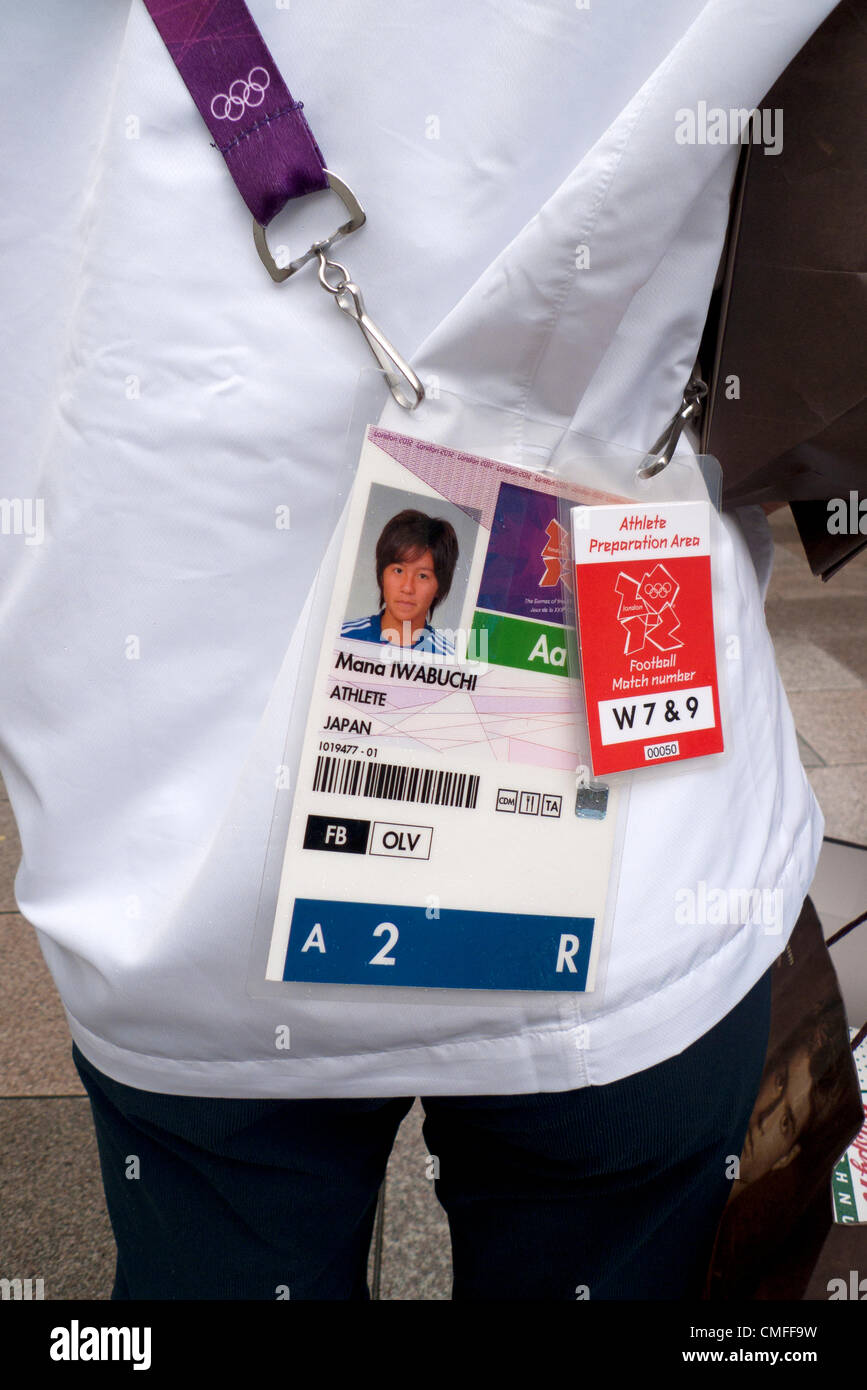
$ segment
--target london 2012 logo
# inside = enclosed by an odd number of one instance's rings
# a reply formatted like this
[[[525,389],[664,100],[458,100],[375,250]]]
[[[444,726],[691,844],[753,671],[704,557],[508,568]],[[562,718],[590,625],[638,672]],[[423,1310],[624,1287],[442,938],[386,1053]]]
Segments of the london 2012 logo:
[[[555,518],[551,518],[545,531],[546,541],[540,553],[544,566],[544,571],[539,581],[539,588],[554,587],[562,583],[571,588],[571,567],[569,557],[569,538],[568,533]]]
[[[257,107],[263,103],[265,91],[270,84],[270,75],[265,67],[255,66],[250,71],[246,79],[240,78],[233,81],[229,87],[228,93],[218,93],[211,99],[210,110],[216,120],[240,121],[248,107]]]
[[[658,563],[639,579],[620,571],[614,587],[620,601],[617,617],[626,633],[625,655],[639,653],[649,644],[666,653],[683,646],[683,642],[675,635],[681,625],[673,609],[680,587],[664,565]]]

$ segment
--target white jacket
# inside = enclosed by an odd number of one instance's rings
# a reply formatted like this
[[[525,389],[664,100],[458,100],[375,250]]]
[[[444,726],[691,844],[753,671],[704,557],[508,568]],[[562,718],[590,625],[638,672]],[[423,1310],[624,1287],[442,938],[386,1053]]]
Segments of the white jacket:
[[[277,289],[253,253],[249,216],[141,1],[52,2],[7,16],[6,107],[13,115],[3,210],[3,485],[7,499],[43,499],[45,537],[0,534],[0,762],[24,846],[15,889],[63,997],[75,1041],[96,1066],[129,1085],[183,1094],[292,1097],[523,1092],[605,1083],[672,1057],[725,1016],[783,948],[813,874],[822,832],[764,622],[760,584],[740,523],[727,517],[722,557],[730,704],[730,757],[633,788],[606,992],[601,1003],[528,995],[522,1007],[256,1001],[244,990],[251,934],[302,634],[299,617],[327,543],[335,470],[365,350],[357,330],[331,308],[311,269]],[[696,353],[725,233],[737,146],[677,142],[679,110],[752,108],[832,7],[833,0],[604,0],[479,4],[403,0],[386,14],[376,0],[276,6],[251,0],[251,11],[333,168],[361,195],[369,224],[345,244],[345,257],[375,318],[425,378],[478,400],[637,448],[647,447],[677,407]],[[781,934],[754,925],[677,923],[676,893],[701,885],[782,893]],[[335,210],[314,198],[271,225],[270,242],[301,250]],[[496,442],[498,455],[530,467],[517,426]],[[756,553],[769,549],[762,517],[751,511]],[[291,529],[275,527],[275,508],[289,504]],[[589,247],[589,268],[576,268],[577,247]],[[291,1048],[274,1043],[288,1023]]]

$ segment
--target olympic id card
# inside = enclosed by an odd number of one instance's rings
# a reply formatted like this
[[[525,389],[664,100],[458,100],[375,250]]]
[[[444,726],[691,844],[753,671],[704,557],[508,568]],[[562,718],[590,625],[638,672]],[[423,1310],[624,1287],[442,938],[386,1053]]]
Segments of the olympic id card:
[[[577,616],[594,777],[721,753],[723,744],[713,616],[710,531],[712,515],[710,502],[694,501],[572,508]]]
[[[625,787],[602,789],[589,816],[583,808],[575,771],[589,760],[583,695],[568,648],[576,638],[563,591],[571,582],[568,537],[557,517],[564,502],[596,504],[611,497],[539,474],[369,426],[348,506],[348,518],[316,668],[285,850],[266,978],[273,981],[458,990],[583,992],[597,989],[603,940],[613,907],[612,885]]]

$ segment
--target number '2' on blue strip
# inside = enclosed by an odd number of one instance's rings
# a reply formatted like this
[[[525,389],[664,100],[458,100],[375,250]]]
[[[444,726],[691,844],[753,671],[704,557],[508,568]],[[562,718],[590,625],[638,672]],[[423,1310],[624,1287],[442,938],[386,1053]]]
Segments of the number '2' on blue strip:
[[[442,909],[432,918],[425,907],[298,898],[295,902],[283,978],[287,981],[465,989],[583,991],[586,984],[594,926],[594,918]]]

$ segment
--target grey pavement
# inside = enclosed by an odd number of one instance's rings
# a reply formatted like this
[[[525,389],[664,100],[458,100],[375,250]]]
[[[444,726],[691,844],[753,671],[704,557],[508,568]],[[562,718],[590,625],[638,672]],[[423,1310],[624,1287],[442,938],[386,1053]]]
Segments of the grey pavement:
[[[0,1277],[43,1278],[45,1298],[108,1299],[113,1277],[113,1243],[102,1194],[95,1141],[86,1100],[70,1058],[70,1044],[63,1011],[32,930],[17,912],[12,884],[21,852],[7,798],[0,786],[0,1102]],[[768,620],[799,735],[803,762],[826,817],[826,836],[867,846],[867,555],[860,555],[826,586],[811,576],[787,508],[773,516],[776,562],[767,603]],[[422,1111],[417,1102],[400,1130],[386,1175],[380,1293],[382,1300],[448,1300],[452,1273],[447,1222],[436,1198],[421,1132]],[[828,845],[823,854],[813,893],[827,934],[867,905],[867,854],[853,855],[843,846]],[[867,943],[854,932],[834,954],[853,1024],[860,1024],[861,993],[853,993],[852,979],[864,979]]]

